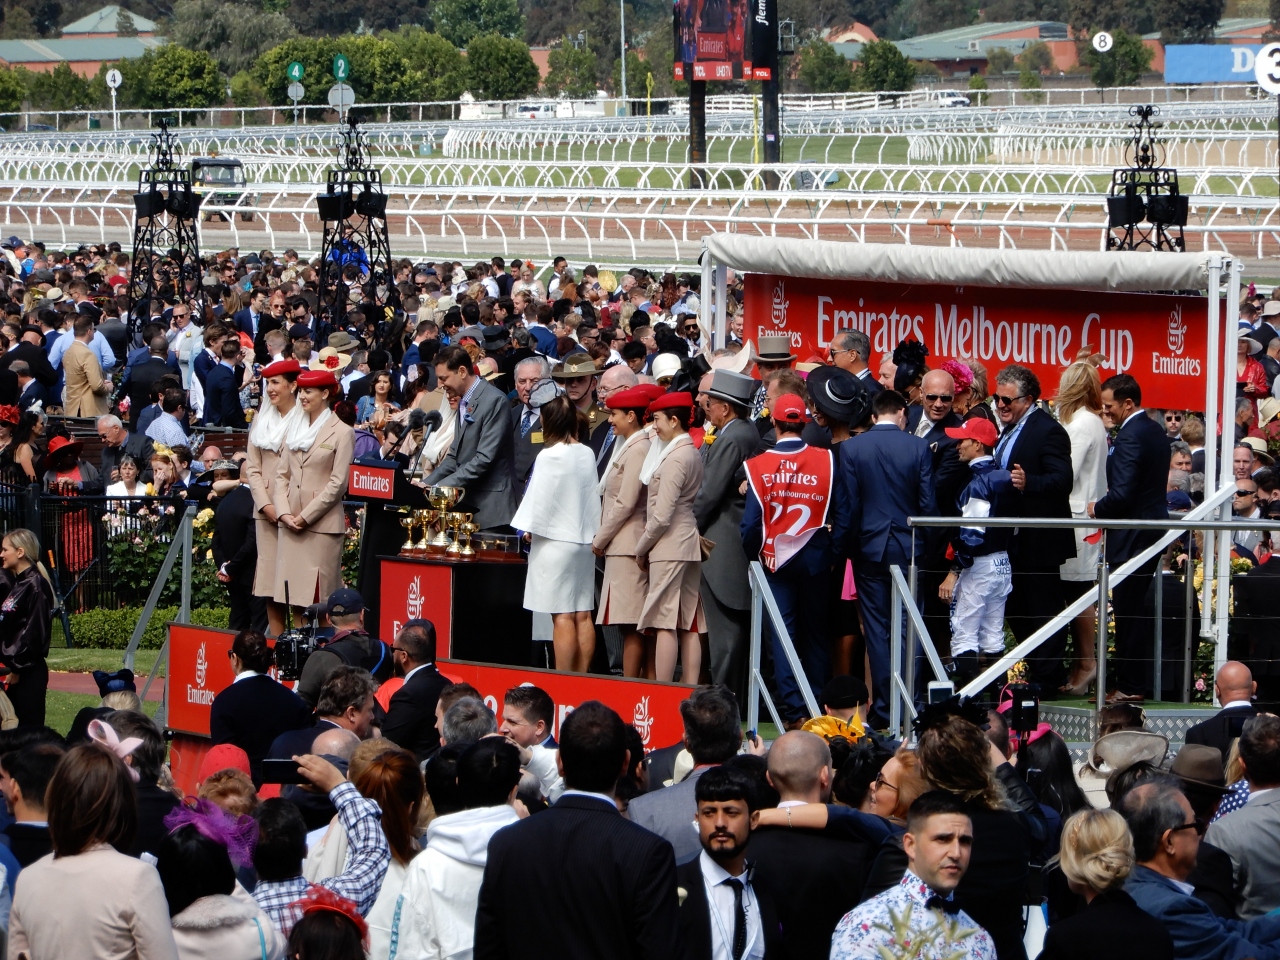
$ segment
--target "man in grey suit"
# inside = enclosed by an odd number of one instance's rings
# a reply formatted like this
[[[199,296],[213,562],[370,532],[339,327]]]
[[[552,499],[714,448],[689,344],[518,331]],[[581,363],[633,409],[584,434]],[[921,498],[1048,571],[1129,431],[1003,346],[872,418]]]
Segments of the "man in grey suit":
[[[1239,899],[1238,915],[1241,920],[1251,920],[1280,908],[1280,718],[1273,715],[1260,715],[1245,721],[1239,741],[1239,755],[1250,786],[1250,797],[1245,806],[1212,823],[1205,835],[1205,841],[1225,851],[1231,857],[1235,891]]]
[[[695,768],[683,782],[636,797],[629,803],[628,814],[632,822],[661,836],[673,845],[677,865],[700,855],[701,846],[695,820],[696,815],[695,782],[707,768],[724,763],[739,752],[742,739],[738,705],[731,691],[722,685],[714,684],[696,689],[680,706],[685,731],[684,742],[694,761]]]
[[[550,367],[545,357],[533,356],[522,360],[514,367],[514,381],[516,398],[511,407],[511,428],[513,432],[515,476],[518,498],[522,498],[537,454],[543,449],[543,438],[539,410],[530,404],[530,396],[537,383],[550,377]]]
[[[437,468],[426,479],[425,484],[460,487],[466,491],[458,508],[471,514],[481,531],[507,527],[517,507],[510,412],[506,398],[502,393],[477,375],[469,355],[462,347],[450,346],[440,351],[435,360],[437,378],[450,397],[459,399],[454,440],[448,452]]]
[[[761,441],[757,430],[745,419],[757,385],[750,377],[724,369],[709,372],[702,379],[699,395],[709,422],[715,427],[714,439],[704,443],[701,449],[704,471],[703,485],[693,505],[700,534],[717,544],[701,567],[701,593],[708,626],[712,680],[726,685],[740,698],[745,696],[746,688],[751,596],[748,580],[748,559],[742,547],[739,529],[744,509],[744,496],[740,491],[746,476],[743,464],[756,453]]]

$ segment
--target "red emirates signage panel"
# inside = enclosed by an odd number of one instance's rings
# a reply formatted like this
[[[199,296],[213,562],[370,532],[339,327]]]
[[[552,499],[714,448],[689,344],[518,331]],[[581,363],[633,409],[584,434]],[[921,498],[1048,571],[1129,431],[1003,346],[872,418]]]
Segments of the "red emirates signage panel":
[[[392,501],[394,494],[394,469],[353,464],[350,469],[349,478],[349,494]]]
[[[930,368],[947,359],[973,358],[984,364],[992,391],[997,370],[1012,362],[1027,366],[1039,376],[1045,398],[1054,396],[1061,373],[1084,345],[1106,356],[1101,376],[1127,372],[1140,382],[1145,407],[1195,409],[1202,406],[1207,351],[1206,318],[1208,303],[1204,297],[1063,290],[1035,290],[880,282],[853,282],[754,274],[745,276],[744,337],[757,341],[761,335],[789,335],[792,351],[803,361],[826,350],[837,330],[857,329],[870,337],[872,372],[903,338],[916,338],[928,347]]]
[[[426,564],[385,559],[381,561],[380,619],[379,628],[381,638],[394,638],[406,622],[412,619],[425,618],[432,621],[436,629],[441,654],[447,656],[449,652],[445,647],[452,635],[453,602],[452,567],[442,564]]]
[[[210,736],[210,710],[214,697],[236,679],[228,656],[235,633],[211,628],[177,624],[169,624],[168,698],[168,726],[174,730],[205,737]]]

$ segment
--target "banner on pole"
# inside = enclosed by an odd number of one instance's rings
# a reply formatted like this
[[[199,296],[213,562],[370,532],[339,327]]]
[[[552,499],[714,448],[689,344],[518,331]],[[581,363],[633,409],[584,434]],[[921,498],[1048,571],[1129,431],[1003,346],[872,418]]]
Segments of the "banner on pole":
[[[947,359],[975,358],[987,368],[991,390],[997,370],[1011,362],[1027,366],[1040,378],[1045,398],[1053,397],[1061,373],[1083,346],[1106,357],[1100,375],[1130,373],[1142,384],[1144,406],[1188,410],[1202,399],[1189,381],[1206,377],[1207,332],[1205,326],[1207,302],[1204,297],[1063,290],[1041,291],[878,282],[836,281],[751,274],[744,277],[744,339],[758,340],[761,335],[788,334],[792,351],[803,361],[816,354],[824,357],[835,332],[848,328],[865,332],[871,341],[872,374],[902,339],[915,338],[928,347],[930,368]]]

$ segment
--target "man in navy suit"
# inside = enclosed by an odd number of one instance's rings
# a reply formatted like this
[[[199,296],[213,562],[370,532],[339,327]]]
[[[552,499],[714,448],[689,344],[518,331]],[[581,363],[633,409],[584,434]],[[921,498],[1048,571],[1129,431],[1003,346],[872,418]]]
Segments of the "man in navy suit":
[[[670,842],[622,817],[613,798],[618,779],[630,766],[622,718],[602,703],[588,700],[567,716],[561,728],[559,760],[567,790],[549,809],[497,831],[490,840],[475,917],[474,960],[552,960],[607,957],[613,960],[674,959],[682,956],[675,859]],[[537,891],[538,909],[529,909],[529,891]]]
[[[1148,416],[1141,406],[1141,388],[1131,375],[1121,374],[1108,378],[1102,385],[1103,415],[1121,425],[1107,460],[1108,494],[1088,506],[1089,516],[1100,519],[1134,519],[1167,520],[1168,443],[1163,428]],[[1145,601],[1160,559],[1157,553],[1124,580],[1112,586],[1112,600],[1115,619],[1115,690],[1108,701],[1141,701],[1152,683],[1148,673],[1152,660],[1153,624],[1144,614]],[[1158,530],[1112,530],[1106,534],[1106,560],[1114,568],[1136,556],[1159,539]]]
[[[234,337],[228,337],[220,346],[221,361],[207,373],[205,383],[206,395],[204,409],[204,417],[206,425],[238,428],[244,429],[247,425],[239,396],[239,380],[236,374],[235,364],[242,352],[240,341]]]
[[[236,312],[233,316],[233,320],[236,330],[246,333],[252,338],[257,338],[259,327],[266,310],[269,297],[268,289],[261,287],[255,287],[252,291],[248,306]]]
[[[890,566],[908,567],[913,550],[913,532],[906,522],[908,517],[937,515],[930,447],[922,440],[905,432],[906,402],[897,391],[884,390],[872,399],[873,426],[867,431],[839,445],[839,480],[837,497],[843,496],[851,514],[848,530],[833,531],[833,539],[853,561],[873,682],[873,702],[868,718],[871,728],[881,729],[887,726],[890,682],[889,616],[891,591]]]
[[[1035,406],[1041,394],[1039,379],[1030,369],[1012,363],[1001,370],[996,377],[995,410],[1001,432],[994,454],[998,468],[1010,471],[1017,495],[1003,498],[998,515],[1034,518],[1071,518],[1070,495],[1073,485],[1070,437],[1054,417]],[[1066,604],[1060,573],[1061,563],[1075,555],[1075,540],[1072,528],[1019,527],[1011,541],[1012,591],[1006,602],[1006,620],[1017,641],[1022,642],[1063,610]],[[1041,699],[1055,699],[1067,678],[1063,661],[1066,645],[1065,627],[1027,656],[1028,680],[1036,686]]]
[[[383,736],[412,753],[421,762],[434,755],[440,748],[440,731],[436,729],[435,716],[440,694],[449,683],[438,671],[435,665],[437,640],[434,624],[430,620],[416,619],[408,622],[396,636],[392,649],[397,665],[404,677],[404,683],[391,697],[382,727]]]

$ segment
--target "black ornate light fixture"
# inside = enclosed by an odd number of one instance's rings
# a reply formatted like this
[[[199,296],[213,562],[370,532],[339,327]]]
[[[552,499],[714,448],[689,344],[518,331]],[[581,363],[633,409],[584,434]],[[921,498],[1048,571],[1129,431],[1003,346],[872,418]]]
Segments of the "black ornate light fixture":
[[[198,227],[201,196],[192,189],[191,171],[175,162],[180,146],[169,133],[168,120],[160,119],[158,132],[153,133],[148,166],[139,171],[138,191],[134,196],[133,268],[129,285],[129,322],[131,334],[148,319],[151,298],[162,296],[168,302],[179,300],[194,304],[201,292]]]
[[[1152,121],[1160,112],[1155,105],[1138,105],[1130,108],[1132,136],[1125,146],[1125,158],[1130,166],[1115,169],[1107,198],[1108,220],[1107,249],[1123,251],[1147,248],[1158,251],[1184,251],[1183,231],[1188,215],[1188,198],[1180,193],[1177,169],[1163,166],[1165,158],[1164,142],[1155,135],[1162,125]]]
[[[323,221],[321,311],[324,318],[336,328],[344,327],[348,306],[355,298],[366,310],[366,318],[378,320],[380,331],[395,326],[395,316],[401,301],[395,285],[386,219],[387,195],[382,191],[381,170],[369,164],[368,146],[357,120],[350,117],[341,133],[339,166],[328,171],[326,192],[315,198],[320,219]],[[370,306],[383,308],[383,315],[370,318],[367,315]],[[344,273],[355,272],[344,280]],[[379,339],[388,339],[385,332]]]

